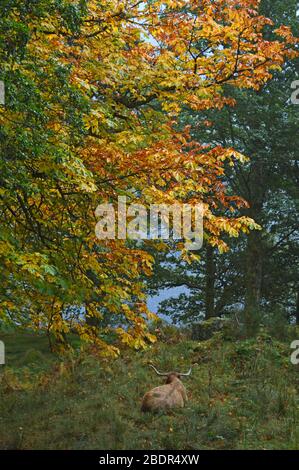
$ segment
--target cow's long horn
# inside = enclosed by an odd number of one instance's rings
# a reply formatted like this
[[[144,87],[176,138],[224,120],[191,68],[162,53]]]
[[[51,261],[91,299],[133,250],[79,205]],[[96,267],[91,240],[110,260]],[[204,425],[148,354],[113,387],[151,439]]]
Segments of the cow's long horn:
[[[190,376],[192,369],[191,367],[187,373],[179,373],[180,376]]]
[[[171,373],[170,372],[164,373],[159,372],[152,364],[149,364],[151,368],[152,367],[154,369],[157,374],[158,375],[163,376],[167,376]]]

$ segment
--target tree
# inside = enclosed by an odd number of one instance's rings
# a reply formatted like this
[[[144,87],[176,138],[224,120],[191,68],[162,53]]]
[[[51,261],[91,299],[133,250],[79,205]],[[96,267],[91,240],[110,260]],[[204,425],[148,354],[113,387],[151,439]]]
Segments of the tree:
[[[120,321],[115,333],[122,342],[137,348],[154,339],[147,331],[146,320],[151,316],[146,307],[142,275],[151,273],[152,259],[145,249],[134,248],[125,240],[97,240],[94,231],[96,222],[94,212],[98,202],[115,201],[119,195],[126,195],[131,202],[204,203],[205,223],[211,245],[225,250],[222,234],[245,232],[257,226],[251,218],[233,213],[236,207],[242,205],[242,199],[228,193],[223,180],[225,162],[232,164],[245,158],[230,148],[207,146],[193,142],[186,129],[178,132],[174,123],[184,105],[197,111],[233,104],[223,85],[257,89],[271,78],[272,71],[280,67],[286,58],[293,57],[295,40],[286,25],[278,29],[276,38],[270,41],[264,39],[262,31],[271,22],[257,13],[258,1],[188,1],[182,0],[154,1],[78,0],[25,2],[4,0],[1,4],[1,79],[5,81],[7,101],[0,114],[1,130],[1,231],[0,246],[1,268],[1,314],[3,319],[30,327],[45,328],[64,345],[71,327],[85,340],[96,342],[104,354],[117,354],[117,348],[107,343],[92,318],[101,319],[104,314],[117,315]],[[222,213],[225,207],[231,207],[231,216]]]
[[[243,208],[240,213],[253,218],[263,227],[263,231],[253,231],[244,239],[237,239],[231,242],[231,252],[220,256],[207,247],[199,263],[189,270],[189,279],[192,279],[190,295],[182,294],[181,299],[169,300],[160,307],[173,313],[172,306],[183,314],[182,318],[192,320],[205,311],[207,316],[212,312],[219,315],[232,308],[235,303],[240,302],[245,304],[248,324],[252,321],[255,313],[261,308],[269,312],[281,307],[288,315],[296,313],[296,305],[298,270],[298,212],[296,206],[296,200],[298,193],[298,165],[296,156],[297,110],[290,100],[291,84],[298,74],[298,61],[287,61],[282,71],[275,73],[273,80],[256,91],[231,89],[230,91],[237,104],[235,107],[226,107],[219,111],[210,110],[202,114],[186,112],[183,123],[187,121],[192,125],[191,135],[194,139],[212,142],[216,145],[231,146],[251,158],[245,165],[236,165],[232,168],[226,168],[227,183],[231,191],[241,195],[249,204],[249,208]],[[296,16],[297,2],[263,1],[261,5],[261,12],[274,20],[276,24],[286,23],[292,26],[294,32],[298,37],[298,24]],[[266,35],[269,40],[273,39],[273,30],[267,26]],[[176,258],[170,269],[176,271],[178,267]],[[190,287],[183,278],[181,285]],[[168,273],[164,272],[164,278],[169,279]],[[157,285],[164,286],[161,278]],[[194,275],[197,281],[194,286]]]

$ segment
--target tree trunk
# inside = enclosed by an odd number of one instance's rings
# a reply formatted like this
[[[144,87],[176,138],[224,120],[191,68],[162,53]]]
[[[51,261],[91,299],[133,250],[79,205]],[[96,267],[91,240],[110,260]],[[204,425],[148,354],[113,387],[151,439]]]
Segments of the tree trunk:
[[[251,312],[259,310],[260,304],[261,295],[262,277],[262,261],[263,257],[262,242],[262,236],[261,232],[256,231],[249,233],[247,242],[245,284],[245,310]]]
[[[259,322],[259,313],[261,296],[263,261],[263,249],[262,232],[255,230],[250,232],[247,239],[246,258],[245,285],[245,322],[248,333],[253,333]],[[249,200],[250,208],[247,215],[252,218],[258,223],[261,223],[264,197],[263,170],[263,164],[261,160],[252,161],[249,182]]]
[[[215,316],[215,269],[214,252],[214,248],[208,244],[206,251],[206,276],[205,297],[205,301],[206,319],[208,319]]]

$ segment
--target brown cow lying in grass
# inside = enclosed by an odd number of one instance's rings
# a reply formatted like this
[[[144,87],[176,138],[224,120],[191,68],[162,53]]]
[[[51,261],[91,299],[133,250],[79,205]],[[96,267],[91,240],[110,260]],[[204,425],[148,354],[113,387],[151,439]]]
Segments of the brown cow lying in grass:
[[[152,364],[151,366],[159,376],[166,376],[166,384],[154,388],[145,394],[142,401],[141,411],[145,412],[149,411],[153,412],[167,410],[173,408],[178,408],[183,407],[187,401],[186,389],[180,379],[183,376],[189,376],[191,373],[191,369],[186,373],[169,372],[165,373],[159,372]]]

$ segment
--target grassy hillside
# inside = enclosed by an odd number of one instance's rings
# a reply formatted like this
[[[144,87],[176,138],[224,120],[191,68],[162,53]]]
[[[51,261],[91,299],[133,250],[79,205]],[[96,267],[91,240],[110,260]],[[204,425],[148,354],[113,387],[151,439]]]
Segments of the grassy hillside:
[[[5,335],[7,365],[0,369],[0,448],[9,449],[218,449],[299,449],[298,402],[298,366],[291,365],[289,342],[280,342],[263,333],[255,339],[239,341],[230,341],[217,334],[209,341],[200,343],[177,337],[168,337],[164,343],[157,343],[144,352],[134,352],[124,351],[121,357],[113,361],[101,360],[91,354],[71,355],[63,360],[49,354],[45,337],[23,334]],[[148,389],[162,382],[148,366],[151,362],[160,368],[185,370],[193,363],[193,375],[185,381],[189,397],[189,404],[184,410],[173,411],[166,415],[141,414],[140,409],[141,398]]]

